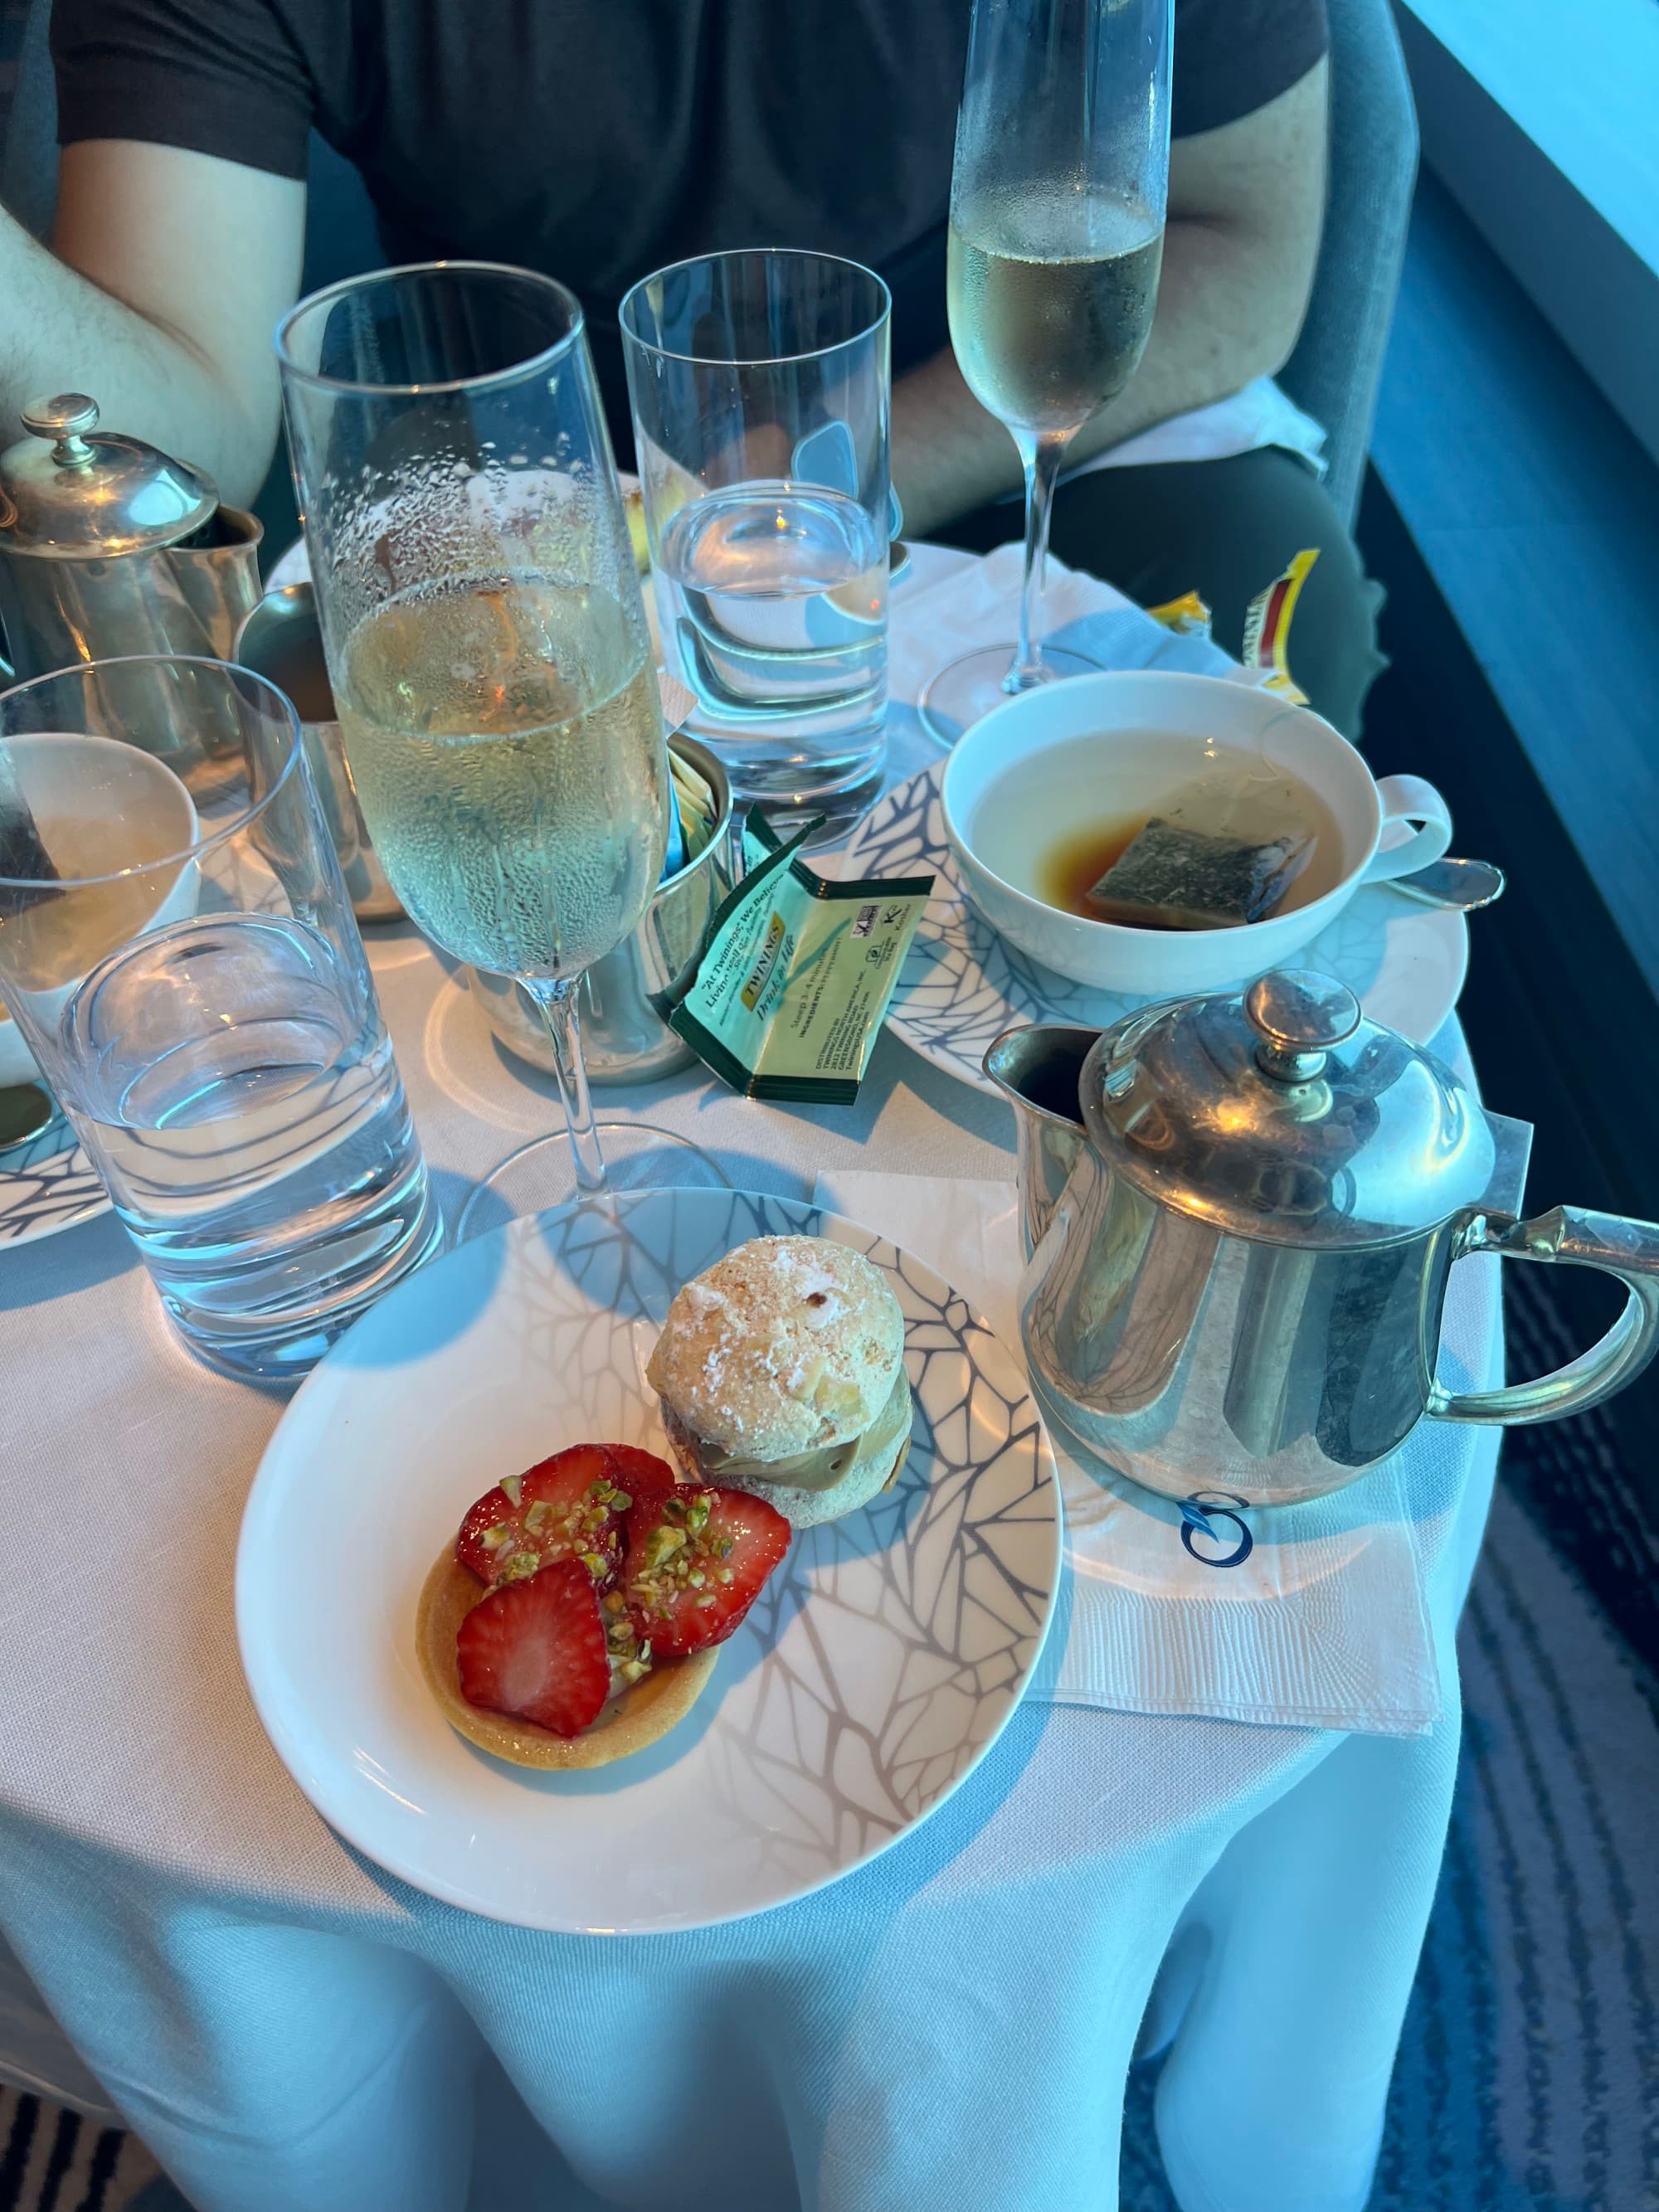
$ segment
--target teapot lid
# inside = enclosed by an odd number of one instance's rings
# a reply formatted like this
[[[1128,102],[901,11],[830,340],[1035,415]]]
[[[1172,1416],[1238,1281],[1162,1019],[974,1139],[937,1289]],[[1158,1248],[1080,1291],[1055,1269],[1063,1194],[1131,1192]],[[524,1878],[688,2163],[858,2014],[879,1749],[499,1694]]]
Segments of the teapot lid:
[[[1340,981],[1309,969],[1266,974],[1241,993],[1161,1004],[1131,1017],[1103,1033],[1083,1073],[1080,1103],[1093,1140],[1112,1167],[1163,1202],[1248,1239],[1324,1249],[1389,1242],[1427,1229],[1483,1200],[1498,1164],[1498,1149],[1484,1108],[1447,1065],[1363,1015],[1358,1000]]]
[[[100,409],[84,394],[70,393],[33,401],[21,413],[27,436],[0,454],[0,550],[46,558],[88,559],[154,550],[173,544],[209,521],[219,508],[217,491],[209,478],[137,439],[111,433],[95,434]]]

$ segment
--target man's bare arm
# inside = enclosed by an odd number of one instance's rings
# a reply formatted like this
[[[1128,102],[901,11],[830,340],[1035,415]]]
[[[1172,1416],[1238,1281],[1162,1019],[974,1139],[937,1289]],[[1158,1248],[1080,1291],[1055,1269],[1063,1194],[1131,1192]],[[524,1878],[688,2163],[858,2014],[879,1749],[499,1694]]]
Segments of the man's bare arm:
[[[1127,389],[1091,419],[1073,440],[1066,459],[1074,464],[1176,413],[1209,403],[1284,365],[1302,324],[1316,258],[1324,198],[1328,71],[1322,61],[1295,85],[1255,112],[1207,133],[1176,141],[1171,151],[1170,215],[1158,308],[1146,351]],[[899,380],[893,395],[893,470],[908,531],[920,535],[1018,486],[1021,468],[1008,430],[978,405],[947,349]]]
[[[270,339],[275,319],[297,294],[303,238],[305,185],[201,154],[136,142],[111,140],[72,144],[62,153],[58,210],[50,253],[0,210],[0,424],[10,443],[21,409],[38,395],[84,389],[98,399],[106,427],[135,434],[207,471],[232,504],[251,501],[264,479],[276,442],[280,399]]]

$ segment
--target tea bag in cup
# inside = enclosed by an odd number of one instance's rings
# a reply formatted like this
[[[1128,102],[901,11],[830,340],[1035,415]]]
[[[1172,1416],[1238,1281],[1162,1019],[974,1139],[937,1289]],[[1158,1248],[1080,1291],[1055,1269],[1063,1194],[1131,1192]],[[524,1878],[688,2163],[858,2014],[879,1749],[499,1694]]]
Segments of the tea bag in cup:
[[[1191,781],[1151,817],[1085,895],[1090,911],[1099,920],[1146,927],[1188,930],[1241,927],[1272,915],[1311,857],[1319,834],[1310,797],[1296,780],[1281,771],[1227,762]]]

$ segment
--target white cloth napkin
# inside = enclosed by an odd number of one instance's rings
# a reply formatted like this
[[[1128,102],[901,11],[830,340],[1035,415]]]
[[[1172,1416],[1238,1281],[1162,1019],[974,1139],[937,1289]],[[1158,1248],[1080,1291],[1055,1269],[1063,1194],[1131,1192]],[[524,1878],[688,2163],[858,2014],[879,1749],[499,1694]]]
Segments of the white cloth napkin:
[[[1060,1703],[1410,1736],[1430,1728],[1442,1709],[1427,1589],[1476,1449],[1476,1431],[1425,1423],[1391,1461],[1346,1490],[1285,1511],[1242,1511],[1212,1492],[1184,1511],[1054,1439],[1066,1515],[1069,1587],[1030,1694]],[[1018,1355],[1018,1290],[1022,1270],[1016,1194],[1011,1185],[840,1170],[817,1176],[816,1203],[872,1227],[943,1273]],[[1446,1312],[1441,1372],[1462,1389],[1502,1379],[1495,1270],[1466,1263],[1455,1273]]]
[[[917,700],[938,670],[957,655],[1013,641],[1024,564],[1023,546],[1014,542],[931,583],[918,579],[894,592],[889,605],[889,694],[895,703]],[[1046,566],[1042,629],[1045,639],[1070,644],[1108,668],[1137,668],[1152,665],[1255,681],[1207,637],[1175,635],[1104,581],[1068,568],[1050,556]]]

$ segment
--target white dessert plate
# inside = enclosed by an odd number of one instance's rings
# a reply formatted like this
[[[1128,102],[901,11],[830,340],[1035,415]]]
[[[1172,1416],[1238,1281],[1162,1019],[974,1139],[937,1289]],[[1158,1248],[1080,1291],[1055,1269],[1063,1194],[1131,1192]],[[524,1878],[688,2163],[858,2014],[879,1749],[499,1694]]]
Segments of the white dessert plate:
[[[984,1756],[1030,1679],[1054,1605],[1060,1561],[1060,1510],[1052,1455],[1017,1363],[945,1282],[866,1230],[803,1204],[744,1193],[650,1190],[507,1224],[415,1275],[358,1323],[305,1382],[271,1438],[244,1513],[235,1604],[242,1662],[261,1720],[299,1786],[341,1835],[392,1874],[441,1899],[494,1917],[556,1932],[654,1932],[716,1923],[796,1899],[863,1864],[938,1808]],[[660,1419],[643,1369],[678,1285],[750,1236],[820,1233],[867,1254],[888,1275],[907,1317],[907,1361],[918,1407],[908,1461],[897,1485],[861,1511],[797,1536],[686,1719],[650,1750],[592,1772],[534,1773],[495,1760],[451,1729],[424,1684],[415,1651],[416,1606],[425,1576],[477,1494],[562,1445],[590,1438],[661,1446]]]
[[[1060,977],[1002,939],[963,896],[945,836],[939,793],[942,760],[889,792],[854,833],[838,863],[842,876],[878,878],[935,872],[936,888],[904,961],[888,1011],[888,1025],[925,1059],[951,1075],[996,1095],[981,1065],[986,1049],[1006,1030],[1022,1022],[1054,1022],[1103,1028],[1150,1001],[1146,997],[1097,990]],[[1356,992],[1366,1016],[1419,1043],[1429,1043],[1455,1008],[1468,971],[1468,937],[1465,916],[1410,902],[1381,885],[1362,887],[1335,921],[1297,953],[1294,964],[1332,973]]]

